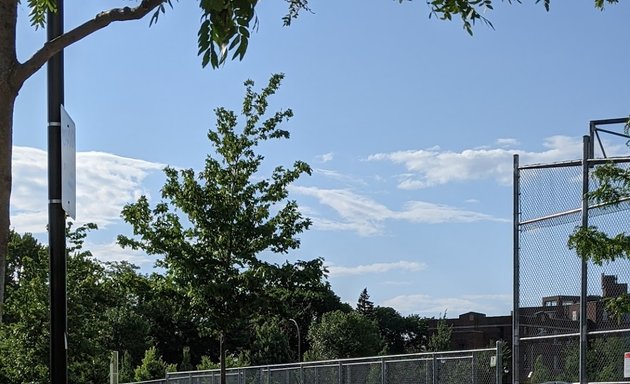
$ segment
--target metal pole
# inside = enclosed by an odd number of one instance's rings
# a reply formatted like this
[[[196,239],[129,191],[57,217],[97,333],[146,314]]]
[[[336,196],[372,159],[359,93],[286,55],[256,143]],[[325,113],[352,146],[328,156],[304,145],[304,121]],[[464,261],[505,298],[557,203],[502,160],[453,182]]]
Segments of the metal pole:
[[[502,348],[503,344],[504,343],[500,340],[496,342],[496,379],[495,383],[498,384],[502,384],[503,363]]]
[[[295,324],[297,332],[297,338],[298,342],[297,347],[298,358],[298,362],[301,362],[301,340],[300,329],[298,324],[297,321],[291,318],[292,319],[288,319]]]
[[[580,304],[580,339],[579,368],[579,374],[580,384],[587,384],[587,374],[586,370],[587,362],[587,325],[587,263],[583,258],[581,261],[581,281]],[[582,228],[588,228],[588,211],[589,201],[588,197],[589,187],[589,159],[592,152],[590,136],[583,136],[583,152],[582,175],[583,179],[582,198]]]
[[[65,215],[61,203],[61,106],[64,102],[64,75],[63,50],[49,60],[47,65],[48,89],[48,194],[50,277],[50,378],[52,384],[67,384],[67,312],[66,279]],[[56,0],[57,12],[49,12],[47,16],[47,40],[50,41],[63,34],[63,0]]]
[[[513,253],[513,300],[512,323],[513,332],[512,349],[512,375],[514,384],[519,384],[519,378],[520,369],[519,364],[520,348],[520,321],[519,317],[520,295],[520,263],[519,259],[520,251],[520,180],[519,155],[515,154],[513,160]]]

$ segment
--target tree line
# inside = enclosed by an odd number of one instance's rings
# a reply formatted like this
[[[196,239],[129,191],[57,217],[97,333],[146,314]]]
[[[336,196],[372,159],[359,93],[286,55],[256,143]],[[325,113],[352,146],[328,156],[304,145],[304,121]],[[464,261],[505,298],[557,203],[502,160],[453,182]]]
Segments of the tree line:
[[[221,343],[208,329],[221,329],[222,323],[205,322],[201,325],[189,299],[172,278],[162,273],[145,274],[128,261],[104,262],[97,259],[82,245],[85,238],[94,225],[68,229],[70,249],[68,256],[68,319],[69,383],[102,383],[108,381],[110,352],[119,351],[120,382],[164,378],[165,372],[219,368]],[[402,316],[393,308],[372,305],[366,288],[362,293],[355,309],[342,302],[326,280],[326,271],[322,259],[269,266],[262,282],[267,288],[255,297],[259,304],[246,303],[253,315],[246,318],[230,317],[235,324],[224,344],[226,367],[287,363],[301,360],[317,360],[421,352],[433,347],[438,336],[429,337],[426,319],[416,315]],[[9,245],[7,300],[4,325],[0,326],[0,382],[9,384],[48,382],[49,329],[47,271],[48,249],[30,234],[18,234],[12,230]],[[293,319],[299,324],[302,356],[297,355],[298,332],[289,319]],[[233,306],[237,309],[242,304],[234,301]]]

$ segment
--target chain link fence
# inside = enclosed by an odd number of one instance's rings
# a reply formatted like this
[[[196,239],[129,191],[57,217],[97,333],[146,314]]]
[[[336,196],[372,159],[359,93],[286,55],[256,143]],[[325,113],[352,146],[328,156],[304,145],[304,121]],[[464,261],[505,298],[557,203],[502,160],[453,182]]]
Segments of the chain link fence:
[[[599,266],[589,263],[583,268],[582,260],[567,245],[567,241],[576,228],[585,225],[594,226],[610,235],[627,232],[630,227],[630,201],[626,200],[616,206],[588,203],[585,216],[582,212],[584,192],[596,189],[598,185],[591,175],[595,168],[611,160],[622,169],[630,170],[630,157],[604,159],[593,159],[593,135],[585,140],[586,169],[582,160],[548,164],[520,165],[515,155],[515,230],[514,283],[515,307],[513,351],[514,383],[542,383],[548,381],[603,383],[630,383],[630,379],[624,378],[624,353],[630,352],[630,315],[617,319],[609,316],[605,308],[605,300],[627,292],[630,281],[630,260],[619,260]],[[582,348],[586,352],[582,363],[580,353]]]
[[[480,349],[476,350],[402,355],[338,360],[237,368],[227,369],[226,384],[496,384],[497,374],[504,375],[501,363],[496,364],[496,360],[501,361],[501,343],[496,348]],[[158,384],[220,384],[220,370],[202,371],[180,372],[167,373],[166,379],[152,382]]]

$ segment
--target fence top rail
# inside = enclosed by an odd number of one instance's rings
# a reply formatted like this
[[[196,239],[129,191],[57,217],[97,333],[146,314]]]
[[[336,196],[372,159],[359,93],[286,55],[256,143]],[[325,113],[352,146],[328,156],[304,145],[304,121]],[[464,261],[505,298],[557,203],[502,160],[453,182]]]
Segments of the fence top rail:
[[[461,354],[471,355],[475,353],[495,351],[496,347],[488,348],[456,351],[426,352],[410,354],[392,355],[352,358],[329,360],[313,361],[298,363],[291,363],[268,365],[251,366],[226,369],[227,371],[261,369],[267,370],[279,368],[302,367],[307,368],[345,364],[356,362],[378,362],[382,360],[392,361],[396,361],[400,358],[406,358],[410,359],[417,358],[430,358],[434,356],[437,358],[442,358],[454,355],[463,355]],[[167,378],[188,374],[199,374],[218,371],[218,369],[210,369],[212,370],[189,371],[167,373]]]
[[[518,170],[538,169],[558,168],[567,167],[576,167],[582,165],[582,159],[578,160],[573,160],[563,161],[548,163],[537,163],[525,165],[519,165]],[[623,163],[630,162],[630,157],[626,156],[617,156],[619,157],[596,158],[588,159],[588,162],[593,165],[603,164],[610,163]]]

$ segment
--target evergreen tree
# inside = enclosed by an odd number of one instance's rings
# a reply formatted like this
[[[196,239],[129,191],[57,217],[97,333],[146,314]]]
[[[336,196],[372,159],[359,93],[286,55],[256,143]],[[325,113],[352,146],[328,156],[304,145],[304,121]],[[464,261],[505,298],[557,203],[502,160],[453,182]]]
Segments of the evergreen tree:
[[[367,288],[364,288],[359,296],[358,301],[356,307],[356,311],[362,315],[373,320],[374,316],[374,305],[372,301],[370,301],[370,297],[368,293]]]

